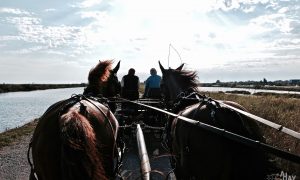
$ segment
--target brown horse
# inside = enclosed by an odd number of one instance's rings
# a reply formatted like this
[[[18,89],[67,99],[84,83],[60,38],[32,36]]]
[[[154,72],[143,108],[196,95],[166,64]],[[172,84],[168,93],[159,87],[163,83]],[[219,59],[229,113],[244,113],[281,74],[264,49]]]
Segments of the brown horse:
[[[100,69],[105,67],[100,67],[91,69],[90,73],[88,78],[89,84],[85,89],[83,94],[95,97],[105,97],[107,98],[114,97],[121,92],[121,85],[119,81],[118,80],[117,73],[120,67],[120,61],[119,61],[115,68],[111,70],[107,80],[107,82],[111,82],[109,83],[102,83],[101,79],[100,82],[98,79],[100,74],[98,74],[104,70]],[[112,112],[115,112],[116,108],[116,104],[108,102],[108,104]],[[100,78],[106,78],[106,76],[102,77]]]
[[[69,99],[60,101],[50,106],[46,112],[40,118],[35,130],[31,141],[33,165],[30,177],[31,180],[36,179],[43,180],[66,179],[110,179],[114,177],[114,160],[116,156],[116,140],[118,128],[118,122],[108,107],[101,103],[101,99],[90,96],[86,95],[75,95]],[[112,61],[108,60],[97,63],[99,64],[89,72],[89,83],[86,89],[91,95],[101,94],[104,92],[111,92],[111,96],[116,95],[118,92],[116,87],[120,83],[114,77],[117,71],[119,64],[115,69],[111,70]]]
[[[200,128],[187,122],[174,117],[169,122],[168,130],[169,140],[169,144],[171,151],[175,158],[172,159],[172,163],[175,168],[175,174],[178,179],[195,179],[214,180],[218,179],[227,180],[255,179],[257,180],[264,179],[270,167],[267,155],[261,151],[248,147],[244,145],[225,138],[221,136]],[[204,96],[201,96],[198,92],[197,74],[193,71],[182,70],[183,64],[176,69],[166,69],[159,63],[163,75],[162,78],[161,86],[164,97],[167,104],[172,104],[171,108],[174,113],[180,115],[244,136],[258,141],[265,142],[255,121],[225,107],[220,103]],[[224,102],[227,104],[241,109],[245,108],[234,102]]]

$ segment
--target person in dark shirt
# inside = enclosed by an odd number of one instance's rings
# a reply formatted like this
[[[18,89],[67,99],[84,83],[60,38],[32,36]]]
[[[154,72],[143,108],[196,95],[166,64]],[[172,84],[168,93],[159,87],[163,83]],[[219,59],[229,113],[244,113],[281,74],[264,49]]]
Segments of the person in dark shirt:
[[[122,80],[121,81],[121,88],[122,86],[121,93],[121,97],[130,100],[137,100],[139,97],[139,86],[140,82],[138,77],[135,74],[135,70],[136,69],[130,68],[127,75],[123,76]]]
[[[151,76],[147,78],[147,80],[145,82],[145,91],[143,97],[146,98],[161,98],[161,94],[160,87],[161,78],[158,74],[157,76],[157,72],[155,68],[151,68],[150,71]]]

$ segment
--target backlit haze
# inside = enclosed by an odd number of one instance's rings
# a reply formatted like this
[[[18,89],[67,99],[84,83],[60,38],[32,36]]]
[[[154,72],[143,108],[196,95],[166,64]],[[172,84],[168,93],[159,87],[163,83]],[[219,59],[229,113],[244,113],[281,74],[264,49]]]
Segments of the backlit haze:
[[[97,64],[98,60],[110,59],[121,60],[121,67],[118,74],[120,78],[132,67],[136,69],[136,73],[143,82],[149,74],[150,68],[155,67],[161,75],[158,66],[159,59],[166,69],[169,66],[175,68],[182,63],[186,63],[186,68],[197,71],[200,82],[260,80],[264,78],[268,80],[300,79],[300,1],[251,0],[186,0],[182,1],[170,0],[55,0],[48,1],[34,0],[9,0],[0,2],[0,83],[76,83],[87,82],[87,75],[90,68]]]

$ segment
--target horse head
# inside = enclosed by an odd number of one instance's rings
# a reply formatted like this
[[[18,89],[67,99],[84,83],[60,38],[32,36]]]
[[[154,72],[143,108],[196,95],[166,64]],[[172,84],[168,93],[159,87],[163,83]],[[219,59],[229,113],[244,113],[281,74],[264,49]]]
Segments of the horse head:
[[[118,94],[120,94],[121,90],[121,85],[119,79],[118,81],[117,73],[120,67],[120,60],[114,69],[110,70],[110,75],[107,82],[107,86],[106,90],[103,95],[106,97],[113,97],[117,95]]]
[[[160,62],[159,61],[159,66],[161,70],[162,74],[161,89],[166,101],[171,101],[171,102],[177,99],[177,98],[180,94],[181,93],[191,88],[196,89],[198,85],[196,78],[197,76],[196,72],[192,71],[183,70],[183,68],[184,64],[182,64],[178,67],[175,69],[171,69],[173,68],[166,69],[162,66]]]
[[[117,73],[120,67],[120,60],[118,63],[115,68],[112,69],[111,66],[113,62],[112,60],[107,60],[105,61],[99,61],[99,62],[95,67],[90,70],[88,77],[88,85],[83,94],[89,94],[87,95],[97,96],[101,94],[102,96],[107,97],[113,97],[120,93],[120,83],[117,76]]]

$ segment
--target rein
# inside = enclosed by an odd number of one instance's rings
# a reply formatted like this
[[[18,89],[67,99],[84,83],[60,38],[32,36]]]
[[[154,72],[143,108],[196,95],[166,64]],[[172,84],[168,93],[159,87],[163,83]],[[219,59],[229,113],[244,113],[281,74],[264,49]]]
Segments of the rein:
[[[285,127],[282,125],[278,124],[252,114],[226,104],[222,101],[215,100],[200,94],[196,92],[193,92],[189,94],[182,92],[177,97],[174,104],[174,109],[176,110],[179,108],[177,107],[182,108],[183,106],[187,107],[186,103],[187,104],[191,105],[197,103],[197,99],[199,103],[200,102],[202,102],[199,100],[210,102],[210,104],[216,105],[216,107],[220,107],[220,104],[234,111],[244,115],[253,119],[254,120],[277,130],[294,137],[298,139],[300,139],[300,133]]]
[[[256,148],[263,151],[271,153],[277,156],[288,160],[296,163],[300,164],[300,156],[293,154],[264,143],[262,142],[251,139],[231,132],[211,125],[182,116],[178,114],[172,113],[162,109],[148,105],[140,103],[137,101],[131,101],[124,99],[124,101],[128,102],[152,109],[166,114],[175,118],[177,118],[182,120],[199,127],[203,129],[214,133],[222,136],[226,138],[245,145],[249,147]],[[209,101],[214,102],[219,102],[217,101],[212,99],[208,98]]]

